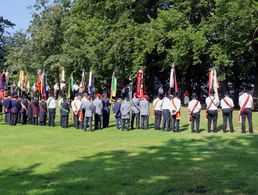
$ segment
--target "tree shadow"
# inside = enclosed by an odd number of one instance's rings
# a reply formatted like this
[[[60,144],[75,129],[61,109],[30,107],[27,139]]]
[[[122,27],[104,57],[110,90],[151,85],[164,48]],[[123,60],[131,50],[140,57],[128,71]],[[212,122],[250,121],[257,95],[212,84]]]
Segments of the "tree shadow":
[[[21,170],[13,169],[8,169],[0,172],[0,194],[193,194],[197,193],[220,194],[257,194],[258,170],[257,164],[258,162],[258,135],[247,136],[239,136],[235,139],[228,139],[218,136],[212,136],[201,138],[184,139],[180,138],[172,139],[166,142],[162,146],[158,145],[143,147],[137,152],[131,152],[123,150],[116,150],[108,152],[101,152],[95,155],[87,157],[63,164],[54,171],[49,173],[41,174],[34,170],[42,164],[35,164]]]

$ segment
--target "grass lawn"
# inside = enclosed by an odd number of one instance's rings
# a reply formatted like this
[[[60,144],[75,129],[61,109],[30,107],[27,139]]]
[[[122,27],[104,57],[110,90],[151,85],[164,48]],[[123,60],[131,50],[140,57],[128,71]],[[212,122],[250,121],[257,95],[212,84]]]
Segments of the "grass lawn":
[[[136,130],[128,132],[123,132],[115,129],[113,117],[110,128],[94,132],[84,132],[73,128],[63,129],[59,127],[54,128],[33,126],[20,126],[13,127],[0,123],[0,194],[33,194],[37,195],[44,194],[59,194],[63,195],[70,194],[194,194],[198,193],[215,194],[258,194],[258,132],[252,135],[240,133],[240,125],[236,122],[237,112],[234,113],[235,128],[238,132],[225,134],[221,131],[215,134],[207,134],[206,123],[203,110],[201,124],[202,132],[198,134],[191,134],[186,115],[186,109],[183,109],[183,118],[180,125],[183,132],[177,133],[149,130]],[[255,130],[258,131],[258,113],[254,113],[253,117]],[[221,112],[219,112],[219,124],[221,124]],[[153,117],[151,117],[151,125],[153,126]]]

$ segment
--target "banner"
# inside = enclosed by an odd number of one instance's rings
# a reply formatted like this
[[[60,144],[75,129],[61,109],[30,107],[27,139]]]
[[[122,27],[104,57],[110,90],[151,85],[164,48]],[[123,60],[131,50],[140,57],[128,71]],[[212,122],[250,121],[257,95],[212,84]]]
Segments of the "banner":
[[[216,98],[218,98],[218,92],[219,84],[217,76],[217,72],[216,69],[211,69],[208,74],[208,94],[210,95],[211,90],[213,89],[214,93]]]
[[[65,70],[63,68],[61,71],[61,81],[65,81]]]
[[[88,91],[89,95],[93,96],[94,94],[94,79],[92,71],[91,70],[89,74],[89,78]]]
[[[143,71],[141,70],[139,70],[137,75],[137,79],[136,92],[138,95],[143,96],[144,93],[143,88]]]
[[[174,88],[176,93],[178,93],[178,86],[176,76],[176,72],[174,68],[171,68],[170,77],[170,88]]]
[[[80,84],[79,88],[80,86],[80,91],[83,92],[85,91],[85,73],[83,68],[82,75]]]
[[[111,84],[111,97],[116,97],[117,85],[117,78],[115,77],[115,73],[113,72]]]

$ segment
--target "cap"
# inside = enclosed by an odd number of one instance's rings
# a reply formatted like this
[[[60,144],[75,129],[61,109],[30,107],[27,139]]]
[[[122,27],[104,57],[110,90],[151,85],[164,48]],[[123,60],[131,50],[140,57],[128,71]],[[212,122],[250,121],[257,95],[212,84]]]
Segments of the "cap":
[[[96,94],[97,97],[101,97],[101,94],[97,93],[99,94]]]

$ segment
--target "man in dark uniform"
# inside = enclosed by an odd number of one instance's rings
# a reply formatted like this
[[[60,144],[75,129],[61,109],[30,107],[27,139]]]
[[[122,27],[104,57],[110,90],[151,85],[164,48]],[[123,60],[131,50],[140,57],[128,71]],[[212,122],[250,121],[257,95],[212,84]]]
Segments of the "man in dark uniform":
[[[18,120],[18,114],[20,111],[21,107],[20,100],[19,102],[18,97],[16,93],[15,94],[14,92],[12,101],[11,116],[11,123],[9,123],[13,126],[15,126],[17,124]]]
[[[102,101],[103,105],[103,112],[102,110],[103,116],[103,128],[105,128],[109,127],[110,110],[109,106],[110,108],[111,104],[108,98],[107,99],[107,94],[105,93],[104,92]]]
[[[34,125],[38,125],[39,108],[39,103],[37,98],[37,94],[34,94],[33,98],[31,102],[33,103],[31,103],[32,111],[32,124]]]
[[[69,103],[65,95],[63,96],[63,100],[60,105],[61,114],[62,120],[61,118],[62,123],[61,121],[61,127],[66,128],[68,127],[69,118],[69,114],[70,110]]]
[[[3,103],[5,114],[5,122],[6,124],[10,124],[11,120],[11,109],[12,105],[11,107],[12,104],[10,94],[6,93],[5,96],[5,100],[4,98]]]
[[[137,93],[134,93],[134,96],[131,101],[131,109],[132,113],[131,120],[131,129],[134,129],[134,124],[136,120],[136,129],[139,129],[140,119],[140,110],[139,105],[140,101],[138,97]]]
[[[28,108],[29,102],[27,98],[27,95],[25,94],[23,94],[23,97],[21,101],[21,122],[23,125],[27,123]]]
[[[28,107],[28,124],[32,124],[33,114],[32,100],[30,96],[28,98],[29,102]]]
[[[47,105],[44,99],[45,98],[42,98],[39,104],[39,118],[40,126],[44,126],[46,125],[47,115]]]

